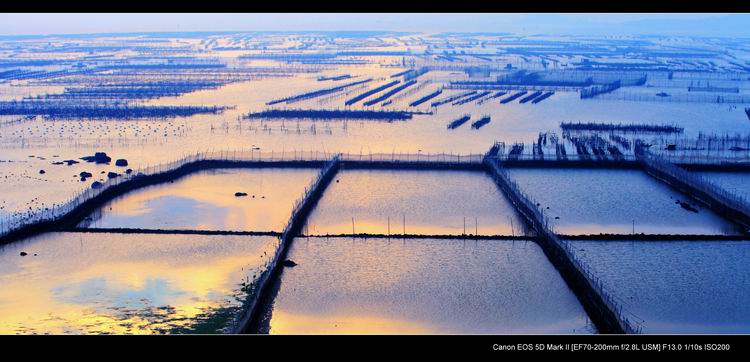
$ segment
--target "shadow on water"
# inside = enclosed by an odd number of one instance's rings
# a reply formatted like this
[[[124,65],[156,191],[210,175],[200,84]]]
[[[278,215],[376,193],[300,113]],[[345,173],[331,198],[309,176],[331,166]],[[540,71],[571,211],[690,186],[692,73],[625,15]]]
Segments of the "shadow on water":
[[[251,318],[243,330],[242,329],[242,334],[270,334],[270,324],[273,314],[274,303],[280,290],[282,275],[283,277],[284,267],[282,267],[279,273],[273,273],[268,285],[269,289],[263,294],[259,300],[260,303],[257,314]]]

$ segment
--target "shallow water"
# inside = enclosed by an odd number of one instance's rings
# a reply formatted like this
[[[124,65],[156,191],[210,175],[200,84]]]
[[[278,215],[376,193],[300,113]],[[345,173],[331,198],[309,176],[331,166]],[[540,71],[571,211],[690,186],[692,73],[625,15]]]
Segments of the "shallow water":
[[[279,292],[273,303],[270,324],[270,334],[311,334],[452,333],[590,333],[595,332],[579,302],[537,245],[530,241],[488,240],[483,241],[430,239],[408,240],[329,238],[297,238],[292,246],[289,257],[299,265],[284,269]]]
[[[576,251],[592,268],[595,274],[602,279],[605,285],[623,305],[629,320],[641,320],[644,333],[750,333],[750,265],[746,262],[750,256],[750,242],[704,241],[635,242],[625,241],[570,241]]]
[[[248,296],[242,284],[252,282],[256,274],[265,269],[265,255],[271,255],[279,241],[272,237],[76,233],[51,233],[0,247],[0,333],[59,333],[84,334],[113,333],[143,334],[162,333],[216,333],[231,327],[233,321],[243,310],[243,303]],[[22,251],[29,255],[19,256]]]
[[[649,87],[626,87],[593,99],[581,100],[577,91],[560,91],[540,104],[500,104],[499,100],[429,109],[426,103],[418,110],[435,112],[401,122],[334,120],[239,120],[243,114],[268,108],[265,102],[334,85],[316,80],[320,75],[352,74],[352,80],[375,78],[374,82],[336,95],[276,106],[280,108],[343,108],[345,100],[383,83],[413,60],[418,68],[430,55],[366,57],[371,65],[317,65],[283,61],[239,59],[237,55],[282,50],[331,52],[356,49],[449,52],[460,58],[457,63],[436,62],[437,67],[454,71],[432,71],[420,77],[418,84],[391,98],[391,105],[355,106],[351,109],[407,109],[408,103],[453,81],[469,79],[463,68],[507,65],[525,70],[557,69],[572,69],[585,60],[600,62],[662,62],[686,69],[707,69],[683,58],[653,57],[647,52],[620,52],[609,40],[560,37],[389,35],[363,38],[329,35],[247,34],[184,39],[162,39],[156,44],[134,36],[127,39],[140,47],[88,59],[92,52],[51,49],[72,44],[66,39],[6,43],[5,59],[70,59],[88,68],[110,54],[119,61],[156,56],[219,57],[232,67],[270,67],[290,74],[134,103],[153,105],[222,105],[232,107],[223,113],[171,119],[50,121],[41,119],[13,122],[13,117],[0,117],[0,229],[9,225],[5,219],[56,206],[124,167],[84,163],[68,166],[51,163],[104,151],[114,159],[127,158],[132,169],[167,163],[190,154],[214,150],[313,151],[363,153],[482,153],[496,141],[531,143],[540,132],[560,132],[559,122],[663,123],[685,126],[684,138],[702,133],[741,133],[750,131],[743,105],[669,102],[694,83],[694,77],[720,78],[729,61],[745,61],[748,55],[719,39],[648,38],[645,50],[665,47],[716,49],[710,73],[680,72],[648,75]],[[533,243],[498,244],[462,242],[463,249],[441,240],[418,244],[414,241],[393,245],[378,241],[330,246],[319,240],[294,256],[305,262],[287,272],[292,287],[300,277],[299,297],[282,286],[282,304],[275,314],[275,331],[334,332],[418,332],[563,332],[587,330],[580,308]],[[258,254],[252,245],[221,241],[257,239],[191,236],[52,234],[0,249],[0,314],[4,331],[120,332],[214,331],[225,310],[216,298],[232,294],[236,285],[224,281],[244,278],[239,253]],[[435,233],[523,234],[522,224],[505,198],[484,174],[391,172],[341,173],[339,183],[333,183],[309,221],[307,232]],[[194,174],[172,183],[132,192],[98,211],[91,226],[180,229],[281,230],[292,206],[317,171],[253,170]],[[548,207],[559,232],[734,233],[733,227],[706,209],[695,215],[673,203],[682,196],[646,176],[624,171],[582,172],[580,177],[550,170],[522,181],[522,186]],[[0,100],[55,93],[111,78],[107,72],[0,83]],[[553,49],[522,56],[511,48],[533,46],[539,39],[596,47],[612,44],[611,56],[563,55]],[[467,112],[474,120],[489,114],[493,120],[478,131],[467,125],[448,131],[446,124]],[[171,72],[128,71],[124,80],[172,79]],[[82,46],[126,44],[124,38],[80,38],[73,42]],[[502,52],[488,63],[456,52]],[[709,80],[715,86],[737,86],[746,94],[749,81]],[[640,135],[647,144],[662,145],[675,135]],[[623,101],[614,99],[633,92],[648,94],[648,101]],[[26,247],[43,251],[37,256],[17,256]],[[740,190],[749,183],[733,180],[724,187]],[[81,170],[95,174],[85,182],[78,181]],[[464,90],[446,88],[438,99]],[[675,96],[653,101],[660,90]],[[218,44],[243,50],[211,49]],[[234,198],[237,191],[248,192],[248,198]],[[305,306],[305,296],[319,304]],[[311,262],[320,263],[324,268],[309,268]],[[332,288],[342,294],[323,294]]]
[[[100,228],[187,229],[249,231],[282,231],[289,218],[294,202],[304,194],[305,188],[309,186],[317,173],[318,169],[259,169],[224,169],[203,171],[188,175],[173,182],[151,186],[128,193],[102,207],[100,211],[93,215],[93,221],[83,221],[81,225]],[[248,196],[236,197],[234,192],[246,192]]]
[[[484,153],[496,141],[530,143],[540,132],[555,131],[560,135],[559,124],[563,121],[634,123],[672,123],[684,126],[686,136],[693,136],[700,132],[740,132],[750,130],[750,125],[741,107],[723,104],[699,103],[642,102],[607,100],[581,100],[578,92],[560,92],[538,104],[500,104],[498,98],[479,105],[473,102],[458,106],[448,105],[438,107],[432,115],[418,115],[406,122],[296,120],[292,119],[265,121],[237,120],[241,115],[266,108],[265,103],[274,99],[328,87],[317,80],[318,74],[296,74],[291,77],[261,79],[230,84],[214,90],[201,90],[179,96],[149,100],[146,104],[165,105],[223,105],[237,107],[218,115],[203,115],[165,120],[158,119],[93,121],[89,120],[45,121],[40,119],[0,128],[0,145],[3,155],[0,164],[0,177],[8,176],[0,186],[0,191],[9,195],[0,208],[0,215],[42,208],[68,200],[92,182],[81,183],[71,176],[87,170],[100,177],[100,171],[123,171],[118,168],[85,164],[73,166],[51,166],[52,155],[57,154],[62,159],[75,159],[101,150],[116,158],[128,158],[132,169],[166,163],[196,152],[258,148],[265,152],[291,150],[364,153],[390,152],[415,153]],[[464,73],[436,71],[420,76],[420,83],[435,81],[415,93],[397,100],[386,108],[405,109],[407,104],[429,92],[443,82],[466,78]],[[387,77],[403,69],[368,65],[364,66],[338,66],[330,73],[350,73],[358,79]],[[455,130],[446,130],[446,124],[467,112],[475,119],[487,113],[493,121],[478,131],[471,129],[468,124]],[[318,98],[292,104],[287,107],[340,108],[348,97],[340,96],[320,105]],[[36,162],[27,158],[30,154],[46,156],[47,160]],[[646,142],[658,143],[657,137],[644,135]],[[445,90],[445,96],[462,90]],[[39,176],[39,169],[44,169],[49,173]]]
[[[707,180],[739,196],[743,197],[747,200],[750,199],[750,173],[746,172],[728,172],[708,171],[706,172],[691,172],[701,176]]]
[[[472,171],[342,170],[332,182],[308,219],[307,230],[310,234],[342,234],[361,233],[388,234],[390,221],[390,234],[417,234],[436,235],[440,234],[459,235],[464,234],[464,221],[466,234],[493,235],[524,235],[524,223],[491,178],[481,171]]]
[[[569,235],[580,234],[613,233],[629,234],[634,233],[673,234],[738,234],[736,227],[710,210],[699,205],[684,195],[674,191],[668,186],[639,170],[593,169],[544,169],[518,168],[509,170],[511,176],[529,196],[537,201],[549,217],[556,232]],[[700,211],[697,213],[686,210],[676,203],[677,200],[688,202]]]

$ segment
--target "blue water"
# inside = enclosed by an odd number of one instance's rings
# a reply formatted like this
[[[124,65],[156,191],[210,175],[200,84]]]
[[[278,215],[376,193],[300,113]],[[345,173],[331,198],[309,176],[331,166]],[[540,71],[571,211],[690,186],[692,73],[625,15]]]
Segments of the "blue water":
[[[273,303],[270,332],[279,334],[382,333],[591,333],[595,331],[581,305],[536,243],[530,241],[417,239],[406,240],[329,238],[297,238],[288,256],[299,265],[284,270],[279,292]]]
[[[750,263],[750,242],[708,241],[633,242],[627,241],[572,241],[575,250],[592,268],[595,274],[602,279],[606,287],[622,303],[628,318],[632,320],[641,320],[644,333],[750,333]]]

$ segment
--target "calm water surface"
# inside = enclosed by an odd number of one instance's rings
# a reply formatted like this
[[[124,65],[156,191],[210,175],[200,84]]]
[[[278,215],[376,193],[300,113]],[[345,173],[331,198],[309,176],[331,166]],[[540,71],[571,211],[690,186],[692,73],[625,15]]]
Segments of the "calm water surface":
[[[750,173],[746,172],[723,172],[712,171],[708,172],[694,172],[699,175],[700,175],[709,181],[722,187],[727,190],[747,199],[750,199]]]
[[[459,235],[464,233],[464,219],[466,224],[466,234],[495,235],[524,235],[524,224],[512,206],[488,175],[482,172],[456,171],[428,171],[342,170],[328,188],[308,220],[307,228],[311,234],[350,234],[354,223],[354,233],[370,233],[387,234],[389,225],[391,234],[408,233],[434,235],[442,234]]]
[[[485,241],[429,239],[420,240],[324,238],[297,238],[288,256],[299,265],[284,270],[279,292],[274,300],[269,333],[281,334],[418,333],[595,333],[581,305],[535,242],[501,240]]]
[[[686,136],[694,136],[699,132],[735,133],[750,130],[744,110],[728,104],[618,101],[612,100],[581,100],[578,92],[558,92],[552,97],[538,104],[500,104],[498,100],[480,105],[473,103],[457,106],[441,106],[431,115],[419,115],[406,122],[277,120],[273,121],[236,121],[237,117],[248,112],[262,110],[270,100],[325,87],[316,80],[317,75],[304,74],[288,78],[276,78],[230,84],[214,90],[202,90],[175,97],[165,97],[144,102],[148,104],[173,105],[215,104],[237,107],[219,115],[199,115],[164,121],[160,119],[100,121],[76,120],[51,122],[40,119],[0,128],[0,145],[3,149],[0,165],[0,192],[8,194],[0,208],[0,214],[42,207],[68,200],[81,190],[87,188],[94,179],[82,184],[74,176],[86,170],[101,178],[101,171],[123,172],[122,168],[84,163],[72,166],[51,166],[55,154],[61,159],[75,159],[101,150],[116,158],[127,158],[132,169],[172,161],[190,154],[211,150],[234,150],[258,147],[264,152],[289,150],[363,153],[382,152],[434,153],[438,152],[483,153],[496,141],[534,141],[540,132],[555,131],[560,135],[559,124],[563,121],[630,123],[673,123],[685,127]],[[446,124],[467,112],[475,118],[485,114],[491,115],[493,121],[478,131],[466,125],[455,130],[446,130]],[[389,77],[396,69],[373,66],[342,67],[338,72],[367,77]],[[347,97],[342,96],[321,104],[315,98],[289,106],[302,108],[340,108]],[[395,101],[393,109],[403,109],[410,102],[433,90],[435,83],[412,95]],[[419,77],[425,81],[455,79],[455,73],[435,71]],[[657,143],[661,137],[643,136],[647,143]],[[462,91],[446,89],[445,96]],[[43,156],[47,160],[38,160],[28,155]],[[38,174],[41,168],[48,172],[43,175]]]
[[[114,333],[142,334],[163,333],[216,333],[228,329],[242,310],[249,292],[243,287],[253,281],[256,274],[265,269],[265,259],[274,251],[279,241],[272,237],[73,233],[51,233],[0,247],[0,333],[60,333],[83,334]],[[20,256],[22,251],[29,255]]]
[[[565,234],[622,233],[689,234],[738,234],[736,227],[710,210],[703,207],[643,172],[635,170],[593,169],[544,169],[518,168],[510,170],[511,176],[531,198],[535,199],[549,216],[556,231]],[[677,200],[686,201],[699,210],[697,213],[686,210],[676,203]]]
[[[106,205],[99,212],[94,214],[92,222],[84,221],[81,225],[102,228],[192,229],[213,230],[281,231],[288,220],[295,200],[303,195],[305,187],[309,186],[318,170],[314,169],[225,169],[198,172],[179,179],[174,182],[152,186],[126,194]],[[236,197],[234,192],[244,192],[249,195],[242,197]]]
[[[703,241],[638,242],[620,241],[572,241],[577,254],[584,258],[628,312],[629,319],[642,321],[644,333],[750,333],[750,264],[746,263],[750,256],[750,242]]]

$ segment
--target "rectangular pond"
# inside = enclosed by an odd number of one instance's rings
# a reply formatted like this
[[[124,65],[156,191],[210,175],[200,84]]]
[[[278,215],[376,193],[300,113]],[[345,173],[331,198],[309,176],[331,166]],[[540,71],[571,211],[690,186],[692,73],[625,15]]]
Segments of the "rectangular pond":
[[[87,334],[115,333],[137,334],[186,333],[213,333],[229,331],[244,310],[255,276],[265,269],[265,262],[279,244],[275,237],[90,233],[48,233],[26,240],[0,246],[0,334],[22,333]]]
[[[388,234],[390,224],[390,234],[414,234],[437,235],[460,235],[464,233],[464,224],[466,234],[493,235],[525,235],[524,224],[515,210],[489,176],[482,172],[474,171],[378,170],[341,170],[328,188],[308,220],[307,231],[311,234],[348,234],[355,233]]]
[[[605,286],[621,303],[629,319],[641,321],[644,333],[750,333],[750,266],[747,262],[750,257],[750,241],[570,241],[576,251],[602,280]]]
[[[746,199],[750,199],[750,172],[735,172],[713,171],[702,171],[700,172],[691,172],[701,176],[708,181],[717,185],[737,195]]]
[[[188,175],[174,181],[139,189],[119,197],[103,207],[92,215],[91,220],[84,220],[80,226],[103,228],[185,229],[249,231],[282,231],[289,218],[294,202],[302,197],[305,188],[309,186],[319,170],[315,169],[282,169],[259,168],[255,169],[223,169],[203,171]],[[245,192],[246,196],[236,197],[235,192]]]
[[[298,266],[285,268],[265,327],[272,334],[398,334],[425,333],[446,334],[491,333],[594,333],[595,329],[580,303],[536,243],[529,241],[491,240],[407,239],[296,238],[289,256]]]
[[[537,202],[549,217],[556,232],[570,235],[608,233],[628,234],[632,233],[671,234],[739,234],[736,226],[722,218],[711,210],[701,205],[640,170],[608,169],[557,169],[513,168],[509,170],[511,176],[528,195]],[[677,201],[688,202],[697,212],[684,209]]]

